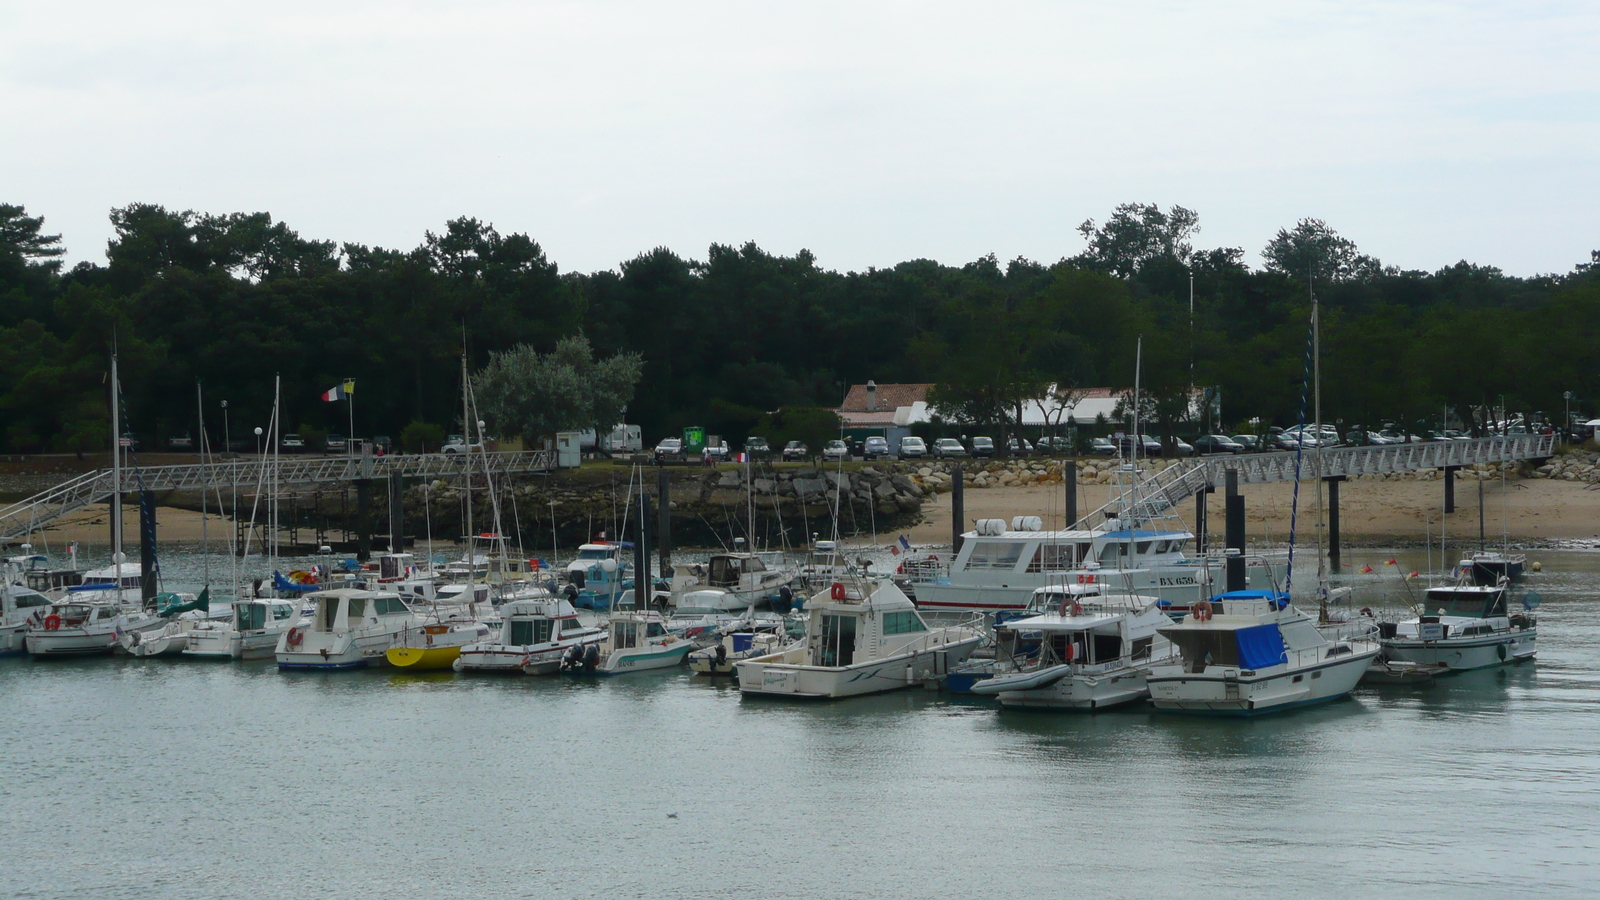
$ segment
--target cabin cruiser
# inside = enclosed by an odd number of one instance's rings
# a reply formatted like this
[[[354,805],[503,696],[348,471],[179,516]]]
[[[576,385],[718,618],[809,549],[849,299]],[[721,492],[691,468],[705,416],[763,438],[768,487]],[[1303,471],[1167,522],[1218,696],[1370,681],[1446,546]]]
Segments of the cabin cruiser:
[[[697,674],[718,675],[735,674],[737,662],[775,653],[804,637],[803,620],[793,620],[799,628],[792,634],[789,629],[791,620],[780,617],[745,616],[727,623],[709,633],[709,637],[715,641],[713,645],[692,651],[688,657],[690,669]]]
[[[464,647],[486,641],[491,635],[491,626],[460,608],[441,608],[423,616],[420,624],[403,632],[396,644],[385,651],[385,660],[392,666],[413,671],[438,670],[452,668]]]
[[[1038,615],[1006,621],[995,627],[996,657],[992,677],[972,684],[972,693],[996,696],[1002,706],[1028,708],[1098,710],[1135,702],[1149,696],[1145,669],[1168,662],[1173,657],[1173,646],[1157,632],[1173,622],[1155,597],[1131,594],[1086,594],[1075,590],[1040,588],[1031,607],[1050,610]]]
[[[1017,516],[1009,525],[998,519],[979,520],[974,531],[964,534],[961,548],[948,566],[920,564],[906,571],[920,609],[991,612],[1024,608],[1037,588],[1065,582],[1105,584],[1116,590],[1154,596],[1185,612],[1191,602],[1210,596],[1211,574],[1204,561],[1186,557],[1184,550],[1195,536],[1182,529],[1155,530],[1128,528],[1043,531],[1040,518]]]
[[[1461,560],[1459,566],[1463,573],[1469,575],[1472,583],[1476,585],[1493,587],[1499,584],[1501,578],[1514,580],[1522,576],[1526,566],[1527,559],[1525,554],[1502,551],[1478,551]]]
[[[907,596],[888,578],[854,577],[837,581],[807,600],[805,635],[800,643],[775,653],[738,662],[737,669],[741,693],[810,698],[836,698],[898,689],[943,676],[963,663],[985,637],[977,623],[930,628]]]
[[[631,542],[599,541],[580,545],[577,557],[568,563],[565,572],[568,582],[577,589],[573,602],[576,607],[602,611],[611,609],[630,594],[633,588],[632,580],[628,577],[631,566],[626,555],[634,549]]]
[[[541,596],[517,599],[505,602],[500,606],[501,626],[499,638],[468,644],[462,648],[453,668],[460,672],[548,674],[558,671],[565,656],[575,647],[582,653],[583,648],[601,643],[606,634],[605,630],[584,624],[569,600],[546,593]]]
[[[1523,612],[1507,614],[1508,579],[1503,578],[1494,586],[1460,584],[1430,588],[1425,592],[1421,614],[1395,623],[1379,623],[1379,641],[1387,660],[1446,667],[1450,671],[1470,670],[1530,659],[1536,655],[1537,630],[1530,603],[1525,601]]]
[[[301,604],[297,601],[283,598],[255,598],[234,603],[226,620],[208,620],[197,624],[189,631],[187,645],[182,651],[184,655],[220,659],[264,659],[273,657],[279,638],[299,621]],[[309,625],[309,619],[302,624]]]
[[[40,622],[51,602],[43,593],[19,583],[5,579],[0,581],[0,656],[25,653],[25,636],[29,626]]]
[[[141,564],[123,561],[103,568],[89,570],[83,574],[82,583],[66,588],[64,597],[84,600],[92,593],[98,602],[107,602],[128,605],[139,605],[142,601],[142,573]]]
[[[675,667],[682,664],[688,653],[697,647],[693,641],[671,633],[665,628],[665,618],[656,611],[621,610],[614,614],[609,621],[604,639],[600,644],[584,648],[581,655],[570,652],[565,664],[568,670],[610,675],[643,670]]]
[[[1147,678],[1153,705],[1162,710],[1229,715],[1252,715],[1334,700],[1349,694],[1380,650],[1377,642],[1363,639],[1330,640],[1317,630],[1315,622],[1290,604],[1286,593],[1271,591],[1235,591],[1196,603],[1183,621],[1162,627],[1157,632],[1177,646],[1178,660],[1149,667]]]
[[[279,669],[331,669],[363,667],[383,660],[388,649],[399,644],[407,630],[419,628],[424,623],[399,597],[388,593],[349,588],[338,588],[309,595],[307,599],[314,607],[308,623],[294,625],[281,635],[274,651]]]
[[[137,606],[117,603],[113,599],[121,592],[114,586],[84,594],[71,594],[71,599],[58,601],[41,609],[37,624],[30,625],[23,638],[27,652],[36,658],[103,653],[111,652],[121,636],[130,632],[158,631],[166,626],[166,620]]]
[[[795,576],[783,563],[781,553],[735,551],[712,554],[706,563],[676,564],[670,590],[675,605],[681,604],[690,593],[694,594],[693,605],[731,612],[738,612],[757,604],[766,605],[780,597],[782,589],[788,586]]]

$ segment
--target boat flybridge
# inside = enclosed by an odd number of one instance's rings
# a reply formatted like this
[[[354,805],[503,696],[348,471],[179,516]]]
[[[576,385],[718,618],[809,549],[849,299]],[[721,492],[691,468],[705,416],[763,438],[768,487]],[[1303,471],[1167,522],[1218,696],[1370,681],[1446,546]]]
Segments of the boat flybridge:
[[[626,599],[632,592],[630,555],[634,547],[633,542],[600,540],[580,545],[577,557],[570,561],[565,570],[567,581],[577,589],[570,597],[575,607],[601,611],[609,610]]]
[[[1509,579],[1502,577],[1497,585],[1489,586],[1463,583],[1427,589],[1420,614],[1396,623],[1379,623],[1379,639],[1387,660],[1443,667],[1448,671],[1461,671],[1523,661],[1536,655],[1537,626],[1531,610],[1537,603],[1531,596],[1523,601],[1524,610],[1509,615],[1507,601]]]
[[[1037,589],[1031,608],[1048,610],[1037,615],[1005,621],[995,627],[996,659],[992,677],[973,683],[972,693],[995,695],[1002,706],[1027,708],[1099,710],[1139,701],[1149,696],[1145,669],[1169,662],[1175,653],[1171,643],[1158,632],[1173,621],[1155,596],[1138,594],[1086,592],[1077,584]]]
[[[974,530],[963,535],[962,547],[948,567],[921,565],[908,571],[918,607],[933,610],[998,612],[1025,608],[1036,589],[1066,582],[1106,584],[1110,589],[1153,596],[1168,601],[1171,607],[1185,612],[1191,602],[1210,596],[1211,575],[1204,562],[1184,555],[1195,535],[1183,528],[1116,528],[1077,530],[1043,530],[1040,517],[1017,516],[1008,524],[1000,519],[979,519]]]
[[[852,576],[836,581],[807,600],[804,640],[779,652],[738,662],[736,667],[741,693],[806,698],[837,698],[899,689],[944,676],[964,662],[985,637],[979,622],[930,628],[914,605],[889,577]]]
[[[1176,646],[1179,656],[1174,662],[1150,667],[1147,679],[1153,704],[1160,710],[1227,715],[1254,715],[1346,697],[1381,650],[1377,641],[1357,638],[1330,640],[1317,629],[1314,620],[1290,605],[1287,593],[1255,590],[1224,593],[1211,600],[1196,603],[1184,620],[1157,630]]]

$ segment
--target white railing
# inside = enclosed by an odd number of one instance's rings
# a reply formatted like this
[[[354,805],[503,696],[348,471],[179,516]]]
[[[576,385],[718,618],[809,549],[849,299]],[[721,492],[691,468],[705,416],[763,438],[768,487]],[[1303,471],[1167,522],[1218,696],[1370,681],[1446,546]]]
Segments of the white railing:
[[[361,456],[272,459],[241,458],[209,464],[124,468],[120,485],[116,483],[111,468],[85,473],[0,510],[0,539],[14,539],[82,507],[105,499],[111,495],[145,489],[162,492],[207,489],[232,484],[251,489],[255,484],[304,485],[387,478],[395,471],[408,478],[448,477],[464,473],[467,460],[466,455],[404,454],[377,457]],[[482,472],[486,464],[491,475],[552,470],[555,466],[554,450],[490,452],[471,456],[473,472]]]
[[[1227,470],[1236,470],[1240,484],[1294,481],[1298,456],[1300,480],[1411,471],[1541,458],[1553,455],[1556,436],[1531,434],[1487,437],[1461,441],[1418,442],[1395,445],[1309,449],[1303,453],[1273,452],[1193,459],[1176,463],[1139,484],[1138,490],[1097,509],[1080,520],[1081,527],[1104,527],[1111,512],[1125,521],[1142,521],[1166,515],[1176,504],[1209,486],[1221,486]]]

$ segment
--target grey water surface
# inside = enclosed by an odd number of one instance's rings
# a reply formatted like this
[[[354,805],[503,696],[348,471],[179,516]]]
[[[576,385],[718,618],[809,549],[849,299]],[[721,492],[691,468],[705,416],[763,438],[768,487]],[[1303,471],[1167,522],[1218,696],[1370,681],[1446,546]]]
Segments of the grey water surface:
[[[392,670],[281,674],[270,664],[100,658],[65,661],[0,660],[6,764],[0,783],[0,896],[21,898],[842,897],[1594,897],[1600,873],[1600,554],[1546,550],[1526,584],[1543,596],[1537,663],[1454,676],[1428,688],[1360,689],[1350,701],[1255,720],[1213,720],[1133,710],[1092,715],[999,711],[990,701],[911,691],[825,704],[757,700],[680,670],[595,680],[399,674]],[[1403,590],[1386,557],[1376,550],[1358,555],[1380,570],[1357,588],[1395,595]],[[169,576],[195,578],[195,558],[170,561]]]

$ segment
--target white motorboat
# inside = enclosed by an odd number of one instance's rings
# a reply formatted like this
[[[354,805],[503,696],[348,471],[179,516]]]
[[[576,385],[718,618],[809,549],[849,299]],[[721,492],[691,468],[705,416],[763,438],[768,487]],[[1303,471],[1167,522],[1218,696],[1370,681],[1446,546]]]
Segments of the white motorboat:
[[[709,636],[716,643],[693,651],[688,656],[689,668],[697,674],[718,675],[735,675],[737,662],[776,653],[803,638],[803,628],[799,633],[791,635],[786,627],[788,623],[784,618],[767,618],[746,616],[728,623],[712,631]]]
[[[1330,640],[1319,632],[1313,620],[1288,603],[1287,594],[1270,591],[1242,591],[1223,594],[1210,601],[1198,603],[1181,622],[1160,628],[1158,633],[1172,642],[1179,651],[1178,661],[1150,667],[1147,678],[1153,705],[1162,710],[1229,715],[1252,715],[1334,700],[1349,694],[1381,650],[1376,641],[1362,639]]]
[[[577,557],[569,562],[565,570],[567,581],[576,588],[573,602],[576,607],[603,611],[611,609],[620,603],[631,602],[633,586],[629,573],[632,567],[629,557],[634,545],[630,542],[601,540],[580,545]]]
[[[92,569],[85,572],[80,584],[67,588],[60,599],[88,600],[92,594],[95,602],[138,606],[142,601],[142,573],[140,564],[124,561],[99,569]]]
[[[979,520],[974,531],[964,534],[960,551],[947,566],[935,559],[901,565],[919,607],[926,610],[992,612],[1023,609],[1037,588],[1064,583],[1103,584],[1111,590],[1155,596],[1167,602],[1174,613],[1185,613],[1190,603],[1211,596],[1211,573],[1204,560],[1187,557],[1184,551],[1195,536],[1183,529],[1112,528],[1085,530],[1041,530],[1038,517],[1014,517],[1010,528],[1000,519]]]
[[[466,645],[453,665],[457,672],[549,674],[558,671],[563,659],[570,650],[599,644],[605,637],[605,630],[582,623],[576,610],[568,600],[542,592],[542,596],[517,599],[503,603],[500,608],[501,625],[500,638]]]
[[[39,624],[51,602],[44,594],[22,584],[13,582],[9,578],[0,580],[0,656],[25,653],[25,636],[29,626]]]
[[[222,621],[210,620],[196,624],[190,631],[187,644],[183,651],[184,655],[223,659],[263,659],[273,657],[281,636],[299,620],[300,601],[281,598],[258,598],[234,603],[229,618]]]
[[[754,605],[768,605],[780,597],[782,590],[794,580],[795,574],[784,564],[780,553],[735,551],[712,554],[706,563],[676,564],[670,590],[674,605],[687,605],[714,609],[726,612],[740,612]]]
[[[836,582],[806,600],[806,635],[800,643],[775,653],[736,664],[742,694],[814,698],[838,698],[898,689],[944,676],[965,661],[985,636],[977,623],[930,628],[907,596],[888,578],[853,577]]]
[[[1502,577],[1497,585],[1460,584],[1430,588],[1425,592],[1421,614],[1395,623],[1379,623],[1379,641],[1388,660],[1446,667],[1447,671],[1463,671],[1523,661],[1536,656],[1537,622],[1529,609],[1510,615],[1507,609],[1508,579]]]
[[[573,670],[609,675],[653,669],[670,668],[681,665],[688,653],[697,646],[692,641],[666,630],[665,619],[659,612],[624,610],[613,614],[603,640],[592,655],[586,653],[581,660],[574,660]]]
[[[1119,594],[1084,595],[1042,587],[1034,605],[1052,605],[1052,612],[1004,622],[996,627],[996,660],[992,677],[973,683],[971,692],[996,696],[1002,706],[1055,709],[1099,710],[1139,701],[1149,696],[1145,669],[1171,661],[1173,647],[1158,631],[1173,622],[1154,596]]]
[[[1526,554],[1503,551],[1478,551],[1461,560],[1458,566],[1464,574],[1469,574],[1473,584],[1492,587],[1498,585],[1501,579],[1514,580],[1522,576],[1527,562]]]
[[[104,590],[76,596],[85,598],[60,601],[44,608],[37,624],[29,627],[24,638],[27,652],[36,658],[105,653],[111,652],[119,637],[129,632],[157,631],[165,627],[166,621],[155,614],[111,601],[118,591]]]
[[[850,574],[850,566],[845,554],[839,550],[837,542],[832,540],[816,540],[798,572],[796,579],[799,586],[805,593],[809,594],[826,587]]]
[[[388,648],[399,645],[406,630],[420,627],[424,622],[397,595],[349,588],[342,588],[310,594],[306,599],[315,605],[310,622],[287,629],[280,637],[274,651],[279,669],[334,669],[362,667],[382,661]]]

